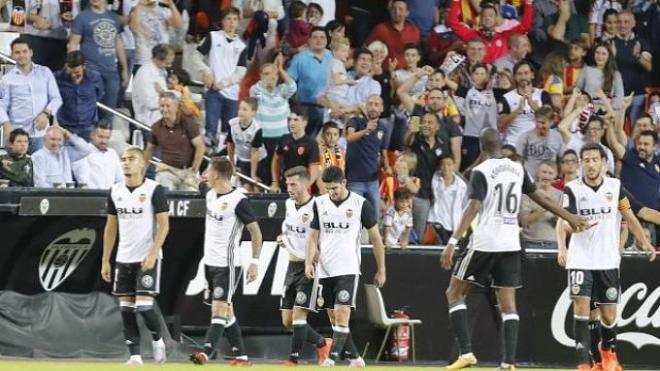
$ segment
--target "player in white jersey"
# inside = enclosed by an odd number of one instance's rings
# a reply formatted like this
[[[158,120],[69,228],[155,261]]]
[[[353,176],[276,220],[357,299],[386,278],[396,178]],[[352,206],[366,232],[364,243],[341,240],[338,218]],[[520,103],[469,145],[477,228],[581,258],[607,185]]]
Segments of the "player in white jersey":
[[[607,157],[605,152],[599,144],[589,144],[582,147],[580,154],[584,177],[568,183],[564,190],[563,205],[567,210],[584,216],[597,225],[589,231],[571,235],[567,253],[563,248],[559,252],[559,262],[564,264],[568,272],[568,283],[573,302],[576,349],[578,357],[578,370],[592,370],[592,356],[589,351],[591,342],[589,328],[590,304],[594,301],[600,313],[602,339],[599,350],[603,371],[618,371],[620,367],[615,350],[617,326],[616,322],[617,308],[620,292],[619,274],[620,258],[620,241],[619,227],[622,218],[627,222],[631,232],[642,244],[651,261],[655,259],[655,249],[646,238],[641,225],[634,214],[628,194],[622,187],[620,180],[603,176],[602,169]]]
[[[482,155],[486,160],[472,170],[468,195],[469,201],[457,229],[454,232],[441,256],[441,265],[444,269],[451,270],[455,246],[474,220],[473,231],[467,246],[454,264],[453,274],[446,292],[449,308],[449,316],[458,341],[461,355],[448,369],[456,370],[476,364],[477,360],[472,352],[467,322],[466,297],[472,284],[495,287],[502,315],[503,351],[500,369],[514,370],[519,321],[517,313],[515,295],[516,289],[522,286],[521,273],[521,251],[518,219],[522,194],[524,193],[544,208],[565,219],[577,229],[589,228],[586,219],[569,213],[535,187],[522,165],[505,158],[500,158],[501,144],[498,131],[491,129],[484,129],[480,136],[480,144]]]
[[[348,190],[344,173],[340,168],[332,166],[325,169],[322,176],[322,180],[328,193],[316,198],[314,204],[314,214],[305,257],[305,273],[310,280],[319,276],[324,304],[333,327],[332,346],[329,357],[321,366],[326,367],[333,367],[345,345],[351,343],[349,323],[352,308],[355,308],[355,304],[360,272],[361,253],[360,234],[365,227],[373,244],[373,252],[377,266],[374,284],[381,288],[386,279],[384,247],[375,218],[372,205],[362,197]],[[350,361],[353,367],[364,367],[364,362],[360,357]],[[353,344],[348,348],[354,348]]]
[[[203,259],[208,287],[212,303],[212,313],[211,324],[206,334],[203,351],[192,354],[189,359],[196,364],[205,364],[215,353],[223,331],[232,345],[237,348],[236,352],[238,356],[229,363],[238,366],[250,365],[243,342],[240,327],[233,312],[232,297],[240,280],[242,272],[240,268],[240,243],[244,226],[250,235],[252,247],[252,259],[249,264],[246,276],[248,284],[256,279],[260,252],[262,247],[262,235],[253,210],[246,196],[231,186],[231,178],[235,169],[227,156],[211,159],[207,175],[208,183],[200,183],[200,190],[206,200],[206,214]]]
[[[119,232],[119,240],[115,262],[113,294],[118,297],[123,324],[123,331],[130,355],[127,365],[139,365],[143,363],[140,351],[140,336],[137,321],[137,312],[141,315],[152,336],[154,362],[161,364],[166,361],[166,349],[161,333],[160,320],[153,308],[154,297],[159,293],[161,249],[169,231],[168,206],[164,188],[153,181],[144,177],[147,165],[143,151],[137,147],[130,147],[122,154],[121,159],[125,180],[112,186],[109,192],[107,204],[107,219],[104,234],[103,253],[101,271],[102,279],[110,283],[112,278],[110,258]]]
[[[277,237],[278,245],[287,251],[289,258],[287,271],[280,306],[283,324],[287,328],[293,330],[291,349],[289,360],[283,364],[287,367],[296,366],[305,341],[312,343],[317,348],[320,365],[328,358],[331,344],[314,330],[307,322],[308,312],[316,312],[318,294],[319,290],[318,278],[310,279],[305,276],[305,251],[313,216],[314,197],[309,194],[308,190],[311,180],[309,171],[303,166],[296,166],[286,171],[284,175],[287,187],[287,191],[290,197],[286,202],[286,214],[282,226],[282,234]]]

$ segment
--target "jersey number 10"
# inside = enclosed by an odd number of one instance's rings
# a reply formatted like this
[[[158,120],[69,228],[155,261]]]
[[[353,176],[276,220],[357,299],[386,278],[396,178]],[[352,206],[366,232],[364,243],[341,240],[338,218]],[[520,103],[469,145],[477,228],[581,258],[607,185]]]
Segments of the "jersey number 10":
[[[509,182],[507,188],[505,196],[504,192],[504,188],[502,183],[495,184],[494,190],[496,194],[497,200],[497,213],[503,213],[503,207],[505,207],[507,213],[512,214],[516,213],[518,210],[518,197],[513,191],[515,183],[513,182]]]

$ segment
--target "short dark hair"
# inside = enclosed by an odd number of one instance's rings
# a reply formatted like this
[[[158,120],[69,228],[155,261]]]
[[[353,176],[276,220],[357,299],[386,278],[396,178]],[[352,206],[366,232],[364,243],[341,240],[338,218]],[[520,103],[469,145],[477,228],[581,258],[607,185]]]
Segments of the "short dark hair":
[[[307,182],[308,182],[312,179],[308,170],[305,166],[296,166],[289,169],[284,172],[284,177],[287,178],[297,176],[301,179],[306,181]]]
[[[152,58],[162,61],[166,59],[169,54],[174,52],[174,50],[170,45],[163,43],[161,43],[152,48]]]
[[[607,159],[607,155],[605,151],[602,146],[598,143],[591,143],[584,145],[580,150],[580,159],[583,159],[584,155],[585,152],[590,151],[598,151],[602,159]]]
[[[299,104],[291,107],[290,112],[302,117],[305,121],[308,121],[309,117],[309,112],[307,107]]]
[[[324,11],[320,4],[313,2],[309,2],[307,6],[309,8],[316,8],[322,16],[324,15]]]
[[[237,8],[233,6],[230,6],[222,11],[220,15],[220,19],[223,20],[228,16],[228,15],[233,14],[240,18],[240,10]]]
[[[530,61],[526,60],[521,60],[514,64],[513,71],[514,76],[520,68],[526,65],[527,67],[528,65],[530,69],[533,74],[535,73],[535,69],[533,65]]]
[[[292,2],[289,8],[289,17],[292,18],[297,18],[302,16],[306,10],[307,9],[307,5],[303,2],[299,0],[297,0]]]
[[[603,119],[600,116],[596,115],[591,115],[589,118],[585,127],[585,129],[588,127],[591,122],[599,122],[601,126],[601,128],[603,128],[605,127],[605,123]]]
[[[569,155],[572,155],[576,157],[576,158],[578,157],[578,153],[574,150],[572,149],[568,149],[561,155],[560,160],[564,161],[563,160]]]
[[[313,27],[312,27],[309,34],[311,38],[311,35],[316,32],[323,32],[325,35],[327,40],[328,38],[329,40],[329,36],[327,31],[326,28],[325,28],[321,26],[315,26]]]
[[[404,52],[407,50],[412,49],[416,50],[418,53],[419,54],[421,55],[421,50],[419,46],[417,44],[413,43],[406,43],[403,48]]]
[[[645,130],[641,132],[640,132],[638,136],[639,137],[646,136],[651,137],[654,143],[657,143],[657,135],[655,131],[651,130]]]
[[[325,29],[329,32],[335,31],[336,30],[342,28],[346,29],[347,28],[346,23],[341,20],[339,20],[335,19],[330,21],[325,25]]]
[[[257,99],[253,97],[248,96],[243,98],[242,97],[241,101],[244,102],[250,106],[253,111],[256,111],[258,107],[258,103]]]
[[[604,24],[609,16],[614,15],[614,16],[618,16],[619,12],[613,8],[608,8],[603,14],[602,23]]]
[[[224,156],[218,156],[220,157],[215,157],[211,159],[210,166],[213,170],[217,171],[220,176],[228,180],[231,178],[234,172],[234,167],[232,163],[229,158],[230,157]]]
[[[363,48],[359,48],[354,51],[354,60],[357,61],[361,55],[366,54],[372,57],[373,59],[373,54],[369,49]]]
[[[405,188],[401,187],[394,192],[394,199],[395,201],[402,200],[412,199],[412,194]]]
[[[12,145],[18,136],[23,136],[27,137],[28,141],[30,140],[30,137],[28,132],[20,128],[15,128],[17,129],[12,130],[9,136],[9,141]]]
[[[328,129],[335,129],[342,130],[338,127],[340,126],[334,121],[329,121],[325,123],[324,123],[322,127],[321,128],[321,133],[325,133]]]
[[[16,45],[20,44],[24,44],[27,45],[30,50],[32,50],[32,47],[30,42],[26,37],[22,36],[20,36],[12,41],[10,45],[12,47],[10,48],[13,52],[13,47]]]
[[[78,67],[84,65],[85,63],[85,58],[82,53],[78,50],[76,50],[68,53],[67,53],[65,62],[67,67],[72,68]]]
[[[508,150],[512,152],[513,153],[517,153],[517,149],[514,145],[510,144],[504,144],[501,148],[501,150]]]
[[[480,62],[471,66],[469,70],[471,72],[469,73],[474,73],[477,69],[481,68],[485,69],[486,72],[489,76],[491,71],[490,70],[486,64]]]
[[[535,118],[542,117],[550,121],[551,123],[553,120],[554,112],[553,108],[549,105],[544,105],[539,108],[539,109],[534,112],[534,116]]]
[[[322,181],[326,183],[339,183],[345,180],[345,176],[343,171],[341,168],[334,166],[330,166],[323,171],[322,176]]]
[[[103,118],[98,121],[94,127],[95,130],[99,129],[104,130],[112,130],[112,124],[110,120]]]
[[[653,120],[652,116],[646,112],[640,112],[637,117],[635,121],[635,123],[641,119],[647,119],[651,120],[652,124],[654,123]]]

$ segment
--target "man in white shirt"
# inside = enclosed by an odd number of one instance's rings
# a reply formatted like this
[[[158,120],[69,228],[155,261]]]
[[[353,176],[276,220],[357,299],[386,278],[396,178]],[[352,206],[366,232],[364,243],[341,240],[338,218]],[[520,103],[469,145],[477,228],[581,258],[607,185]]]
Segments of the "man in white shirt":
[[[91,134],[91,138],[92,150],[89,156],[72,164],[74,174],[78,182],[87,184],[88,188],[93,189],[108,189],[114,184],[123,181],[124,178],[118,154],[114,149],[107,147],[111,136],[111,126],[106,122],[101,121],[94,129]]]
[[[92,150],[92,146],[81,138],[65,129],[56,125],[47,128],[44,138],[44,144],[43,148],[35,152],[32,157],[34,173],[34,183],[35,187],[52,187],[57,183],[73,182],[72,163],[82,159],[89,155]],[[65,147],[65,140],[69,141]]]
[[[150,126],[155,122],[161,118],[159,107],[159,99],[160,93],[167,89],[166,81],[167,75],[166,69],[171,67],[175,56],[173,48],[166,44],[158,44],[153,48],[151,62],[147,63],[140,67],[135,76],[133,83],[132,102],[136,120]]]

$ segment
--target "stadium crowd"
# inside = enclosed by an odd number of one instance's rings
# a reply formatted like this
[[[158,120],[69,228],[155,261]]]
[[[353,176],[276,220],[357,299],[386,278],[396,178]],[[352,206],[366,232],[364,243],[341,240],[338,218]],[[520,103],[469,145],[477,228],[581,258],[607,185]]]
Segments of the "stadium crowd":
[[[227,154],[241,173],[257,182],[241,180],[246,192],[286,191],[282,173],[298,165],[309,167],[316,194],[325,191],[319,175],[328,166],[340,166],[346,173],[349,190],[368,198],[384,228],[386,245],[446,243],[459,221],[466,200],[468,171],[480,161],[479,135],[484,128],[498,129],[505,144],[503,152],[523,165],[541,189],[559,200],[564,184],[580,176],[577,153],[584,144],[599,143],[607,152],[609,176],[617,177],[641,205],[657,211],[660,201],[660,153],[657,141],[660,119],[660,3],[656,0],[500,0],[362,0],[234,0],[230,1],[152,0],[74,0],[65,8],[60,0],[27,1],[27,24],[11,45],[11,56],[17,64],[0,79],[0,121],[7,152],[0,157],[1,186],[72,187],[106,189],[123,178],[118,152],[127,145],[114,115],[96,106],[97,101],[110,108],[128,109],[130,115],[152,129],[132,128],[133,145],[146,142],[145,157],[155,163],[148,175],[170,190],[195,190],[195,178],[205,171],[204,155]],[[523,242],[529,247],[556,248],[555,217],[527,198],[522,205]],[[7,1],[0,0],[0,18],[10,18]],[[658,242],[655,227],[646,225],[652,240]]]

